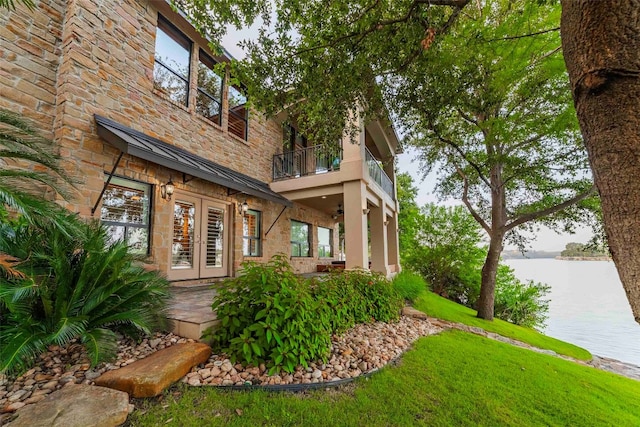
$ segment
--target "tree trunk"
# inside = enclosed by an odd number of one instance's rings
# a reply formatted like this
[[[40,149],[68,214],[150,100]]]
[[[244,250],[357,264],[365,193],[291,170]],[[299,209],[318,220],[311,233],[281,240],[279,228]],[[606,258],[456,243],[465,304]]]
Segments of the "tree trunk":
[[[640,323],[640,0],[562,0],[562,13],[561,30],[563,51],[571,83],[574,100],[582,133],[589,157],[595,183],[601,196],[605,230],[611,252],[636,320]]]
[[[490,243],[486,259],[482,269],[480,294],[477,306],[477,317],[487,320],[493,320],[494,316],[495,289],[498,266],[503,248],[504,230],[506,223],[506,196],[503,183],[502,174],[502,164],[498,163],[491,167],[490,177],[491,189],[491,220]],[[487,152],[491,157],[495,154],[493,147],[488,146]]]
[[[495,292],[496,280],[498,267],[503,246],[503,235],[496,235],[491,237],[489,248],[485,262],[482,269],[480,294],[477,306],[477,317],[487,320],[493,320],[494,314]]]

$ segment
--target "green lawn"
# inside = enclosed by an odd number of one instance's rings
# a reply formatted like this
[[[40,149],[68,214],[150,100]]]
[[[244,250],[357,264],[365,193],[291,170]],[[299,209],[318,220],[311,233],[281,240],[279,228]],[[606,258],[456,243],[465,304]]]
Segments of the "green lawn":
[[[424,292],[415,300],[414,307],[433,317],[479,327],[485,330],[527,343],[536,347],[552,350],[557,353],[573,357],[582,360],[589,360],[593,357],[587,350],[542,334],[532,329],[522,327],[497,319],[487,321],[476,317],[476,311],[451,301],[431,292]]]
[[[130,417],[130,426],[178,425],[183,426],[249,426],[262,425],[285,426],[500,426],[504,425],[523,426],[556,425],[585,426],[625,426],[640,425],[640,382],[459,331],[451,331],[418,340],[413,349],[404,355],[399,366],[387,367],[367,380],[362,379],[345,388],[310,392],[304,394],[224,391],[206,387],[190,388],[182,385],[169,390],[162,398],[136,402],[138,409]]]

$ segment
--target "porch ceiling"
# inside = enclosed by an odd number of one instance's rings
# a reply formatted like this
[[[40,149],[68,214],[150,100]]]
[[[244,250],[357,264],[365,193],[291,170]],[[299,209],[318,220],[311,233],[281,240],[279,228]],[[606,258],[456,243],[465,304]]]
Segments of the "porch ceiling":
[[[95,114],[95,119],[98,126],[98,134],[109,143],[123,152],[207,181],[250,195],[291,207],[294,206],[292,202],[269,188],[268,184],[250,177],[209,160],[108,119]]]
[[[325,196],[325,198],[319,197],[306,198],[302,199],[297,199],[296,202],[331,215],[337,215],[338,205],[340,204],[343,210],[344,208],[343,194],[334,194]]]

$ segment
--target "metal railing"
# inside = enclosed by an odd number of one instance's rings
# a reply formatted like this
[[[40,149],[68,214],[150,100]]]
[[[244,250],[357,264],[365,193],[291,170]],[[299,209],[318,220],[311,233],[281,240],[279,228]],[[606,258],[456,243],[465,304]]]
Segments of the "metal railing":
[[[366,162],[369,175],[387,194],[394,198],[394,189],[393,182],[384,171],[380,163],[365,146],[365,162]]]
[[[337,147],[333,147],[322,145],[318,145],[310,147],[290,151],[280,154],[273,155],[273,181],[318,174],[339,170],[342,159],[342,149]]]

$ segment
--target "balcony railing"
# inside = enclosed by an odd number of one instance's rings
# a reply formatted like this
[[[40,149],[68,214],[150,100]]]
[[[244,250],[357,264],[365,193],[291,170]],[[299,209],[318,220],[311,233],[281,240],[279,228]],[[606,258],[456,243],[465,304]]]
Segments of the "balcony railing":
[[[324,173],[339,170],[342,159],[342,148],[319,145],[310,147],[290,151],[280,154],[276,154],[273,158],[273,181],[280,180]]]
[[[393,198],[394,196],[394,188],[392,180],[390,179],[384,171],[380,163],[365,146],[365,160],[367,165],[369,176],[389,195]]]

